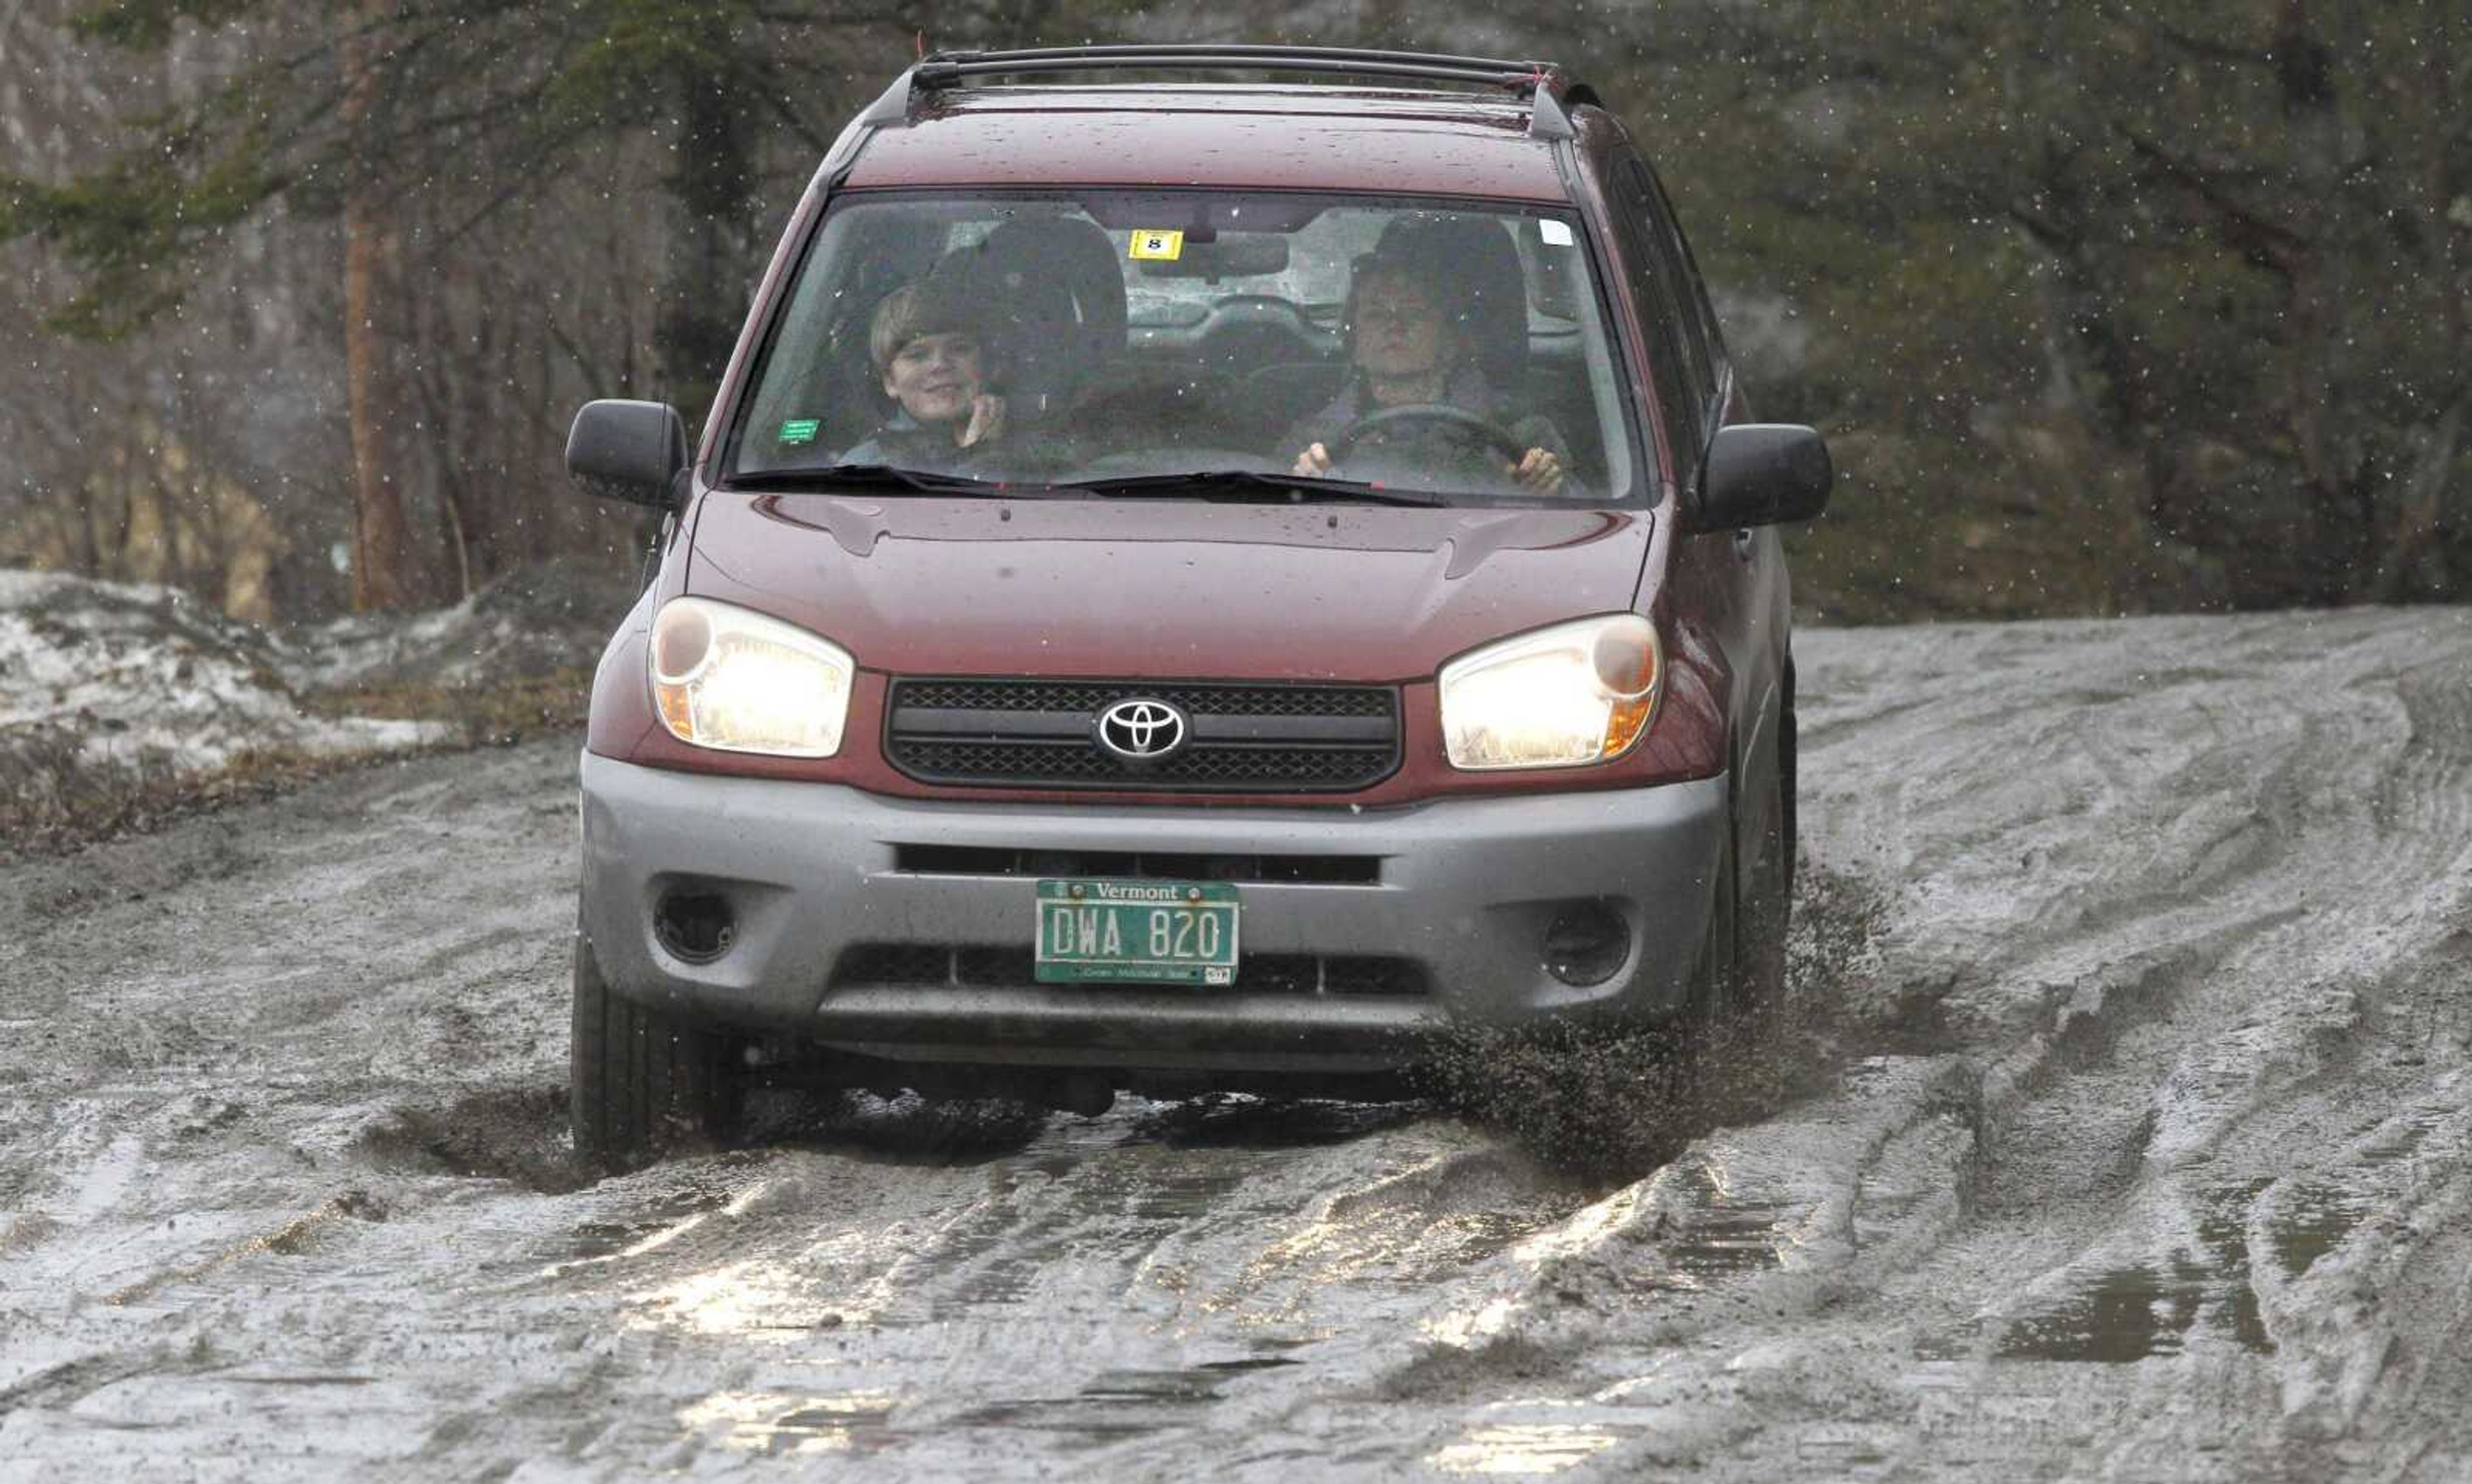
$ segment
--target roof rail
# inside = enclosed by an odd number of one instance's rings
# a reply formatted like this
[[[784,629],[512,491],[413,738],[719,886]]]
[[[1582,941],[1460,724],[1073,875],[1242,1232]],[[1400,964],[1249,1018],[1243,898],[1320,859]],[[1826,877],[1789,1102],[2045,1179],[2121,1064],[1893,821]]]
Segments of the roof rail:
[[[1529,133],[1543,140],[1574,138],[1568,108],[1573,101],[1593,101],[1594,94],[1550,62],[1351,48],[1243,44],[1130,44],[1002,51],[934,52],[923,58],[868,110],[868,122],[886,124],[906,120],[915,93],[957,87],[972,77],[1034,73],[1123,70],[1227,70],[1379,77],[1489,86],[1533,97]]]

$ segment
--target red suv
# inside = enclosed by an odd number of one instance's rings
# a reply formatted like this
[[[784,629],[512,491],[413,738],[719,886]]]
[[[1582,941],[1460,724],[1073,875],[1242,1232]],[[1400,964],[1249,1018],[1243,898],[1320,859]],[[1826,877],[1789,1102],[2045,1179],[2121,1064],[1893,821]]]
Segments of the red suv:
[[[658,573],[600,662],[582,772],[583,865],[574,986],[573,1116],[581,1154],[623,1166],[723,1119],[749,1081],[1013,1095],[1092,1112],[1124,1089],[1365,1090],[1414,1065],[1429,1031],[1581,1016],[1628,1023],[1688,1016],[1776,979],[1794,849],[1793,678],[1787,572],[1774,527],[1823,507],[1831,464],[1811,429],[1748,423],[1702,282],[1652,170],[1595,94],[1548,64],[1335,49],[1127,47],[927,57],[849,127],[820,165],[773,257],[692,460],[678,414],[656,403],[592,402],[573,425],[568,466],[595,493],[669,510]]]

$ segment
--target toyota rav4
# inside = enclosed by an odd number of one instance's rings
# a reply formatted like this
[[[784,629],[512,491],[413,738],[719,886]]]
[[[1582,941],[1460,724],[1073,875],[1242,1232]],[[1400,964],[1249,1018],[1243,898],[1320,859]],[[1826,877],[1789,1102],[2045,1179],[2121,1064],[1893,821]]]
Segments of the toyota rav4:
[[[1647,157],[1591,90],[1547,63],[1331,49],[1132,47],[927,56],[846,129],[791,217],[692,457],[678,413],[655,403],[595,401],[576,417],[566,458],[587,489],[666,510],[657,573],[600,661],[582,766],[582,871],[574,978],[572,1117],[580,1154],[621,1166],[720,1123],[749,1082],[1014,1095],[1089,1112],[1126,1089],[1371,1090],[1413,1071],[1438,1029],[1689,1021],[1777,985],[1795,844],[1794,685],[1787,575],[1775,528],[1823,507],[1831,466],[1811,429],[1751,423],[1702,280]]]

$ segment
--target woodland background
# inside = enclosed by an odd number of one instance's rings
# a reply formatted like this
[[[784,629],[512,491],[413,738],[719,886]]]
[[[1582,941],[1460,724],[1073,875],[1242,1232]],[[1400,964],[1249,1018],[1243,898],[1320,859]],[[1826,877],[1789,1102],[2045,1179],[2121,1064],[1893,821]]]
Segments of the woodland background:
[[[559,468],[567,419],[590,396],[650,396],[701,415],[763,263],[825,145],[917,48],[1129,40],[1282,39],[1550,57],[1593,83],[1652,148],[1711,278],[1759,416],[1819,425],[1842,470],[1829,515],[1792,538],[1805,615],[1842,623],[2463,600],[2472,593],[2472,24],[2455,0],[2176,0],[2171,7],[1983,0],[1492,4],[1482,15],[1404,0],[1216,9],[1082,0],[908,4],[891,0],[17,0],[0,10],[0,564],[178,585],[240,619],[277,624],[457,601],[497,575],[558,557],[624,567],[642,551],[642,522],[575,494]]]

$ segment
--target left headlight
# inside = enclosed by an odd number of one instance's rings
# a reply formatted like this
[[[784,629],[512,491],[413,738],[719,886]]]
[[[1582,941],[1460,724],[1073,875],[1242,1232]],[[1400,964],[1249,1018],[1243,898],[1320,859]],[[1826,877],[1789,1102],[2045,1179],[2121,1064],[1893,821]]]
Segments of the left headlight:
[[[1621,614],[1559,624],[1489,645],[1445,665],[1439,674],[1439,706],[1447,753],[1451,766],[1467,771],[1580,766],[1611,761],[1628,750],[1646,729],[1658,698],[1664,666],[1655,625],[1637,614]]]
[[[655,708],[666,729],[681,741],[707,748],[807,758],[832,757],[842,740],[855,670],[848,652],[805,629],[748,610],[701,599],[680,598],[662,607],[653,624],[650,668]]]

